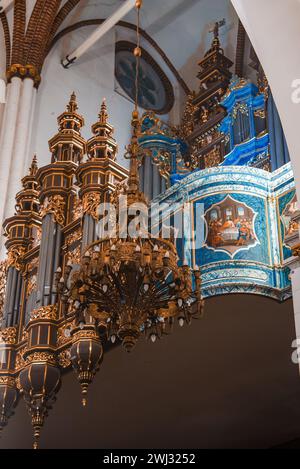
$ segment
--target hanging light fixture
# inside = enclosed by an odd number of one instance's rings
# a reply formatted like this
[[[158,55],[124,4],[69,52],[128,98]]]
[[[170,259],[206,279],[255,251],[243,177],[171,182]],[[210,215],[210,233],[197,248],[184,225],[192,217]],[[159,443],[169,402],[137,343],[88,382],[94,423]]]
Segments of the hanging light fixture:
[[[169,332],[176,317],[180,326],[190,322],[193,317],[203,315],[203,301],[201,297],[201,282],[199,268],[192,270],[185,262],[183,266],[178,266],[178,255],[174,243],[161,237],[154,237],[145,231],[146,227],[140,227],[139,236],[131,237],[129,228],[134,218],[130,213],[130,207],[139,204],[146,204],[145,196],[139,189],[138,162],[142,152],[138,141],[140,126],[138,108],[139,86],[139,70],[141,53],[140,40],[140,10],[143,2],[139,0],[136,2],[137,18],[137,46],[134,51],[136,59],[135,106],[132,116],[132,136],[125,157],[130,160],[130,171],[127,185],[121,194],[127,198],[127,206],[122,208],[115,201],[115,212],[120,213],[117,222],[116,236],[112,239],[108,237],[95,242],[86,248],[82,258],[82,263],[79,269],[71,272],[58,283],[58,290],[65,300],[74,304],[78,322],[85,328],[85,318],[93,317],[101,327],[105,326],[108,338],[114,343],[118,337],[125,349],[129,352],[133,349],[139,337],[143,334],[153,342]],[[124,236],[124,224],[120,220],[127,220],[126,235]]]

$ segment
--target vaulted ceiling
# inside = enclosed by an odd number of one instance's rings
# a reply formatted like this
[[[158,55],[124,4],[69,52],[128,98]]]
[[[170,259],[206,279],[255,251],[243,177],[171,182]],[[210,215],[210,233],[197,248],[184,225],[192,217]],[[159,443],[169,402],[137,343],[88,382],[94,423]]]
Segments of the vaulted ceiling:
[[[141,27],[155,40],[192,90],[197,87],[197,63],[203,56],[210,44],[211,38],[209,31],[214,22],[226,18],[226,24],[221,30],[220,34],[221,42],[226,54],[229,58],[234,59],[236,51],[236,43],[238,23],[238,19],[230,0],[163,0],[144,0],[141,18]],[[57,32],[61,31],[70,25],[92,19],[104,19],[109,17],[125,0],[64,0],[60,5],[68,15],[63,21],[57,23]],[[0,33],[0,45],[3,52],[0,56],[0,76],[4,76],[5,62],[4,32]],[[26,11],[27,27],[35,4],[36,0],[26,0]],[[135,12],[131,11],[123,20],[134,24],[136,20]],[[13,14],[13,8],[9,7],[7,13],[8,22],[12,32]]]
[[[197,63],[203,56],[210,44],[211,38],[209,31],[213,23],[225,18],[227,23],[220,32],[221,43],[230,59],[235,58],[238,18],[229,0],[163,0],[144,0],[141,16],[141,26],[160,46],[192,89],[196,86]],[[77,6],[63,24],[61,29],[76,22],[93,18],[106,18],[122,4],[125,0],[101,0],[97,2],[90,0],[81,0]],[[134,10],[123,19],[134,24],[136,18]]]

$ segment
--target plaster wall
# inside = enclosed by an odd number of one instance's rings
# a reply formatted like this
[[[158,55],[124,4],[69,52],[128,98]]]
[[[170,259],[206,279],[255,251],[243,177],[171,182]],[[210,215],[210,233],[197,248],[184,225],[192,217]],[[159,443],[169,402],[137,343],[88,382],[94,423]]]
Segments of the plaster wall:
[[[300,105],[292,101],[292,94],[294,90],[292,86],[294,80],[300,79],[300,59],[295,52],[296,45],[300,42],[300,29],[298,19],[300,15],[300,2],[296,0],[251,0],[231,0],[244,25],[264,69],[275,99],[287,140],[297,187],[298,199],[300,195],[300,163],[299,156],[300,148],[298,124],[300,117]]]

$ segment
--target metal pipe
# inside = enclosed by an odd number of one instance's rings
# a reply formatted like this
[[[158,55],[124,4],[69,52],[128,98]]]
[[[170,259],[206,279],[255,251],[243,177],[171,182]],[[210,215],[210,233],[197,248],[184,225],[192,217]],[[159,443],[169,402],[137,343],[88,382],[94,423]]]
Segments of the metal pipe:
[[[135,7],[136,0],[127,0],[125,3],[91,34],[79,47],[69,54],[61,61],[62,67],[67,68],[77,60],[114,26]]]

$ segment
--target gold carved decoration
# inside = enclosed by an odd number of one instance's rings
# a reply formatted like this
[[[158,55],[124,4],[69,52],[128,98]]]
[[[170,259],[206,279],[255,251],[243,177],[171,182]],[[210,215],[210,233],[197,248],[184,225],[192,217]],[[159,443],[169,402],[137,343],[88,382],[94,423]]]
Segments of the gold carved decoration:
[[[201,117],[202,123],[204,123],[208,122],[209,114],[208,108],[207,110],[206,108],[203,110],[203,114],[202,112]]]
[[[248,116],[249,114],[249,110],[247,104],[243,103],[237,103],[234,107],[232,114],[233,119],[236,119],[238,115],[239,112],[244,115]]]
[[[5,298],[6,287],[7,273],[7,261],[3,261],[1,262],[0,263],[0,326],[3,317],[3,313]]]
[[[295,246],[292,251],[293,252],[293,256],[298,257],[300,257],[300,244],[296,246]]]
[[[80,264],[81,254],[81,245],[78,245],[74,250],[70,251],[68,251],[66,256],[67,262],[71,262],[73,264]]]
[[[42,236],[42,231],[41,227],[37,227],[35,237],[33,239],[32,247],[36,247],[36,246],[40,245],[41,240]]]
[[[91,215],[95,220],[98,220],[99,218],[98,212],[98,208],[101,202],[101,193],[91,192],[86,194],[83,197],[83,213]]]
[[[192,93],[188,96],[181,125],[178,132],[180,137],[184,139],[188,137],[193,133],[194,129],[194,114],[197,108],[194,106],[193,101],[195,97],[196,96]]]
[[[19,271],[23,270],[23,262],[22,264],[24,253],[25,255],[26,250],[24,247],[20,246],[15,246],[11,247],[8,253],[7,262],[7,268],[12,267],[16,268]]]
[[[268,99],[269,95],[269,85],[268,80],[266,76],[262,70],[261,70],[258,77],[258,84],[260,93],[263,93],[264,95],[266,100]]]
[[[27,270],[28,272],[32,272],[34,270],[38,268],[39,263],[39,259],[40,258],[36,257],[32,259],[27,266]]]
[[[262,118],[260,119],[265,119],[266,117],[266,113],[264,109],[262,109],[254,111],[254,116],[257,117]]]
[[[0,376],[0,385],[6,385],[4,386],[14,387],[16,386],[16,382],[15,378],[14,378],[10,376]]]
[[[41,77],[39,72],[37,68],[33,65],[29,64],[24,66],[25,65],[17,64],[12,64],[8,69],[6,73],[8,81],[9,81],[14,77],[18,77],[22,79],[29,78],[31,78],[34,82],[35,85],[37,88],[41,81]]]
[[[153,158],[153,162],[158,168],[160,175],[164,178],[168,180],[171,170],[171,156],[170,152],[166,151],[159,151]]]
[[[23,341],[27,341],[29,336],[28,331],[25,329],[23,329],[21,340]]]
[[[72,217],[73,221],[78,219],[82,217],[83,211],[83,205],[82,200],[78,197],[76,197],[74,203],[74,207],[72,213]]]
[[[14,327],[8,327],[10,328],[2,329],[0,332],[0,342],[7,344],[12,345],[16,344],[17,340],[17,329]]]
[[[67,246],[69,247],[70,246],[81,239],[82,237],[81,231],[77,230],[76,231],[71,233],[66,237],[66,241],[65,241]]]
[[[61,367],[65,369],[71,366],[70,353],[68,350],[66,350],[62,352],[58,355],[58,362]]]
[[[146,111],[143,115],[141,121],[141,135],[164,135],[169,137],[173,137],[176,132],[176,128],[173,128],[169,126],[160,119],[157,116],[154,111]]]
[[[70,326],[69,324],[65,325],[64,325],[58,329],[57,342],[57,346],[60,347],[72,341],[71,335],[71,331]]]
[[[221,161],[220,152],[219,148],[215,148],[209,152],[205,155],[205,168],[209,168],[218,166],[219,165]]]
[[[36,290],[37,286],[37,277],[38,276],[34,275],[33,276],[29,278],[26,289],[26,298],[28,298],[32,293],[32,292]]]
[[[32,311],[30,317],[30,321],[40,319],[57,320],[57,306],[55,305],[50,305],[48,306],[44,306]]]
[[[289,224],[289,226],[288,230],[287,235],[290,235],[299,232],[300,224],[300,220],[291,220]]]
[[[47,214],[51,213],[53,216],[54,221],[60,225],[63,226],[65,222],[65,202],[64,198],[60,195],[53,195],[55,196],[46,197],[46,198],[43,205],[41,209],[41,216],[42,218],[46,216]]]
[[[27,350],[28,352],[28,349],[26,348],[22,348],[24,349],[18,351],[16,355],[15,365],[16,371],[18,371],[26,366],[27,363],[25,359],[24,360],[24,355]]]
[[[46,362],[51,365],[56,366],[56,364],[57,364],[55,355],[49,352],[34,352],[27,356],[26,360],[26,364],[29,364],[35,362]]]
[[[28,348],[26,347],[21,350],[20,349],[16,355],[15,367],[17,372],[18,371],[25,367],[29,364],[35,362],[46,362],[51,365],[56,366],[57,362],[54,354],[49,352],[36,352],[30,353],[25,359],[25,354],[28,354]]]
[[[99,337],[96,332],[97,331],[87,330],[81,330],[77,332],[76,332],[73,337],[73,342],[76,342],[77,340],[86,339],[99,339]]]

